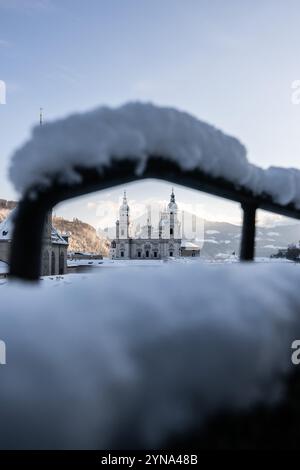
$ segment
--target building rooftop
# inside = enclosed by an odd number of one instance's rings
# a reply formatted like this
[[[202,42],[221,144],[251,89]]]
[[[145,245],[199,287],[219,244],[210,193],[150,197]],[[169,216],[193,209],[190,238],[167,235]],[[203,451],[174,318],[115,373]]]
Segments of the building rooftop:
[[[186,240],[183,240],[181,243],[181,247],[186,249],[195,250],[200,250],[200,247],[197,245],[193,243]]]
[[[3,220],[0,224],[0,241],[3,240],[9,241],[12,239],[14,223],[14,217],[16,209],[13,209],[10,213],[7,218]],[[68,243],[63,237],[55,228],[52,224],[51,237],[51,239],[52,243],[61,244],[65,244],[67,245]]]

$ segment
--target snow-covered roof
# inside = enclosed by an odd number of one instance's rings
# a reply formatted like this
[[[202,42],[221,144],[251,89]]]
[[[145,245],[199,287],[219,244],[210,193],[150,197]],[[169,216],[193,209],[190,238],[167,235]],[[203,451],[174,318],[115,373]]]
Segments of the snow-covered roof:
[[[181,247],[186,249],[195,250],[200,249],[199,245],[197,245],[193,243],[186,240],[182,240],[181,245]]]
[[[14,220],[14,219],[16,208],[9,213],[9,214],[7,218],[0,223],[0,240],[7,240],[7,241],[11,240],[13,236]],[[68,244],[68,243],[56,229],[52,225],[51,236],[52,243],[61,244]]]
[[[0,447],[33,448],[86,448],[111,449],[127,443],[118,441],[128,435],[143,448],[161,448],[165,438],[178,429],[183,433],[200,425],[208,416],[220,410],[248,410],[251,405],[261,403],[270,404],[279,399],[285,374],[294,369],[291,360],[291,343],[300,336],[300,321],[299,268],[289,265],[232,264],[215,269],[198,264],[162,264],[162,267],[128,271],[108,268],[105,273],[92,275],[86,280],[77,274],[57,282],[44,279],[40,286],[14,282],[1,286],[1,338],[7,343],[8,365],[1,377],[0,398]],[[117,286],[118,295],[114,295],[113,286]]]
[[[0,224],[0,240],[10,240],[12,239],[13,225],[13,217],[14,219],[16,209],[13,209],[9,214],[6,219],[3,220]]]
[[[300,172],[295,169],[272,167],[265,170],[249,163],[246,156],[246,149],[236,138],[229,136],[212,126],[186,113],[170,108],[136,102],[126,104],[118,108],[100,107],[89,112],[75,114],[34,128],[31,139],[14,153],[10,169],[10,176],[17,190],[21,193],[33,185],[49,185],[49,176],[55,175],[64,182],[77,182],[79,177],[74,170],[74,166],[102,168],[111,162],[112,158],[119,160],[130,158],[137,162],[136,173],[141,171],[149,155],[163,156],[179,164],[182,169],[200,169],[210,175],[223,178],[228,181],[242,186],[257,194],[265,193],[270,195],[274,201],[280,204],[294,203],[300,209]]]
[[[68,243],[59,232],[60,231],[56,230],[54,226],[52,225],[51,235],[51,239],[52,243],[59,244],[65,244],[67,245]]]

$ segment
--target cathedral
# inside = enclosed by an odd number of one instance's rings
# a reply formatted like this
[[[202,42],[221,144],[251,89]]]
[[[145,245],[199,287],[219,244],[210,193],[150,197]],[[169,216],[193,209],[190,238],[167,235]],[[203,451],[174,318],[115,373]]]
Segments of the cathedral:
[[[131,235],[130,209],[127,200],[126,192],[124,192],[123,201],[119,210],[119,218],[116,222],[116,238],[111,242],[110,255],[111,259],[165,259],[169,257],[179,257],[181,254],[181,225],[178,219],[178,208],[175,199],[175,195],[173,189],[172,190],[169,203],[165,211],[161,212],[157,229],[151,225],[151,215],[147,218],[147,222],[139,236],[133,238]]]

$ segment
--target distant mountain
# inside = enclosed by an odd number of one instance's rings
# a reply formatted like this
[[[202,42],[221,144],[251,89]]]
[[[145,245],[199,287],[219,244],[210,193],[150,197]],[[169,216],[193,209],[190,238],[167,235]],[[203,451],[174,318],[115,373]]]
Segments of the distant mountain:
[[[208,258],[225,257],[235,252],[239,254],[241,233],[241,227],[239,226],[223,222],[217,222],[205,221],[204,224],[204,243],[201,255]],[[257,227],[256,232],[256,256],[263,257],[267,257],[277,252],[279,248],[286,248],[290,243],[298,244],[300,237],[300,223],[295,223],[290,225],[277,225],[273,227]]]
[[[204,220],[204,239],[203,246],[201,250],[201,256],[207,258],[223,258],[231,255],[234,251],[237,255],[239,253],[239,249],[241,232],[241,227],[229,223],[223,222],[213,222]]]
[[[60,232],[69,234],[69,250],[72,251],[88,252],[93,253],[100,253],[105,256],[107,256],[109,251],[109,242],[105,238],[101,237],[97,234],[96,229],[89,224],[83,222],[76,218],[71,221],[65,219],[61,217],[57,217],[53,216],[53,224],[56,229]]]

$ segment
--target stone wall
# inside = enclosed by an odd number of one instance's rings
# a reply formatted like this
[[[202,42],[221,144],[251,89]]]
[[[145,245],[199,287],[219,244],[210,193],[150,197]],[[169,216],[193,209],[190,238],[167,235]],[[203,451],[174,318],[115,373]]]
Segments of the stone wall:
[[[8,263],[9,259],[10,252],[10,248],[11,244],[9,240],[0,240],[0,261],[4,261],[4,262]]]

